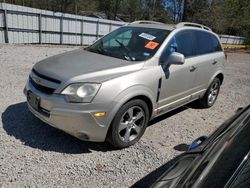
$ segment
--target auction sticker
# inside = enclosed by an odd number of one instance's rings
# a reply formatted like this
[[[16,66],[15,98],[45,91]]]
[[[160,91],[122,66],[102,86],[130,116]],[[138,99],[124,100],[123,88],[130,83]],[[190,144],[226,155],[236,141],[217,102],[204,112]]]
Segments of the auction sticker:
[[[146,48],[153,50],[159,45],[159,43],[151,41],[149,42],[145,45],[145,49]]]
[[[151,41],[155,39],[156,37],[152,35],[145,33],[141,33],[139,36],[143,38]]]

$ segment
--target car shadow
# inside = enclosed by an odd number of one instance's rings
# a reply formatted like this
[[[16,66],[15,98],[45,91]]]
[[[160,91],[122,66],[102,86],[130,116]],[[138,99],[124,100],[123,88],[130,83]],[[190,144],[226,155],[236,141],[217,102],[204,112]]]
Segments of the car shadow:
[[[107,151],[114,150],[111,146],[105,143],[99,143],[85,142],[78,139],[48,125],[44,123],[34,116],[28,109],[26,102],[22,102],[17,104],[11,105],[2,113],[2,120],[3,128],[7,134],[14,137],[22,142],[26,145],[31,147],[47,151],[53,151],[63,153],[77,154],[78,153],[89,153],[93,150],[106,152]]]
[[[159,122],[169,118],[188,109],[203,109],[205,108],[201,107],[197,101],[192,101],[194,102],[189,103],[184,106],[182,106],[176,109],[161,115],[155,118],[148,123],[148,127],[149,127]]]
[[[184,155],[182,154],[180,154],[169,161],[163,165],[152,171],[141,179],[132,185],[131,188],[143,188],[150,187],[163,173],[167,171],[167,169],[168,169]]]
[[[183,144],[179,144],[175,146],[174,145],[174,150],[182,152],[188,151],[190,146],[191,145],[189,145],[185,143],[181,143]]]
[[[200,102],[194,101],[186,105],[187,108],[196,109],[204,109],[204,107],[203,107],[198,103]]]

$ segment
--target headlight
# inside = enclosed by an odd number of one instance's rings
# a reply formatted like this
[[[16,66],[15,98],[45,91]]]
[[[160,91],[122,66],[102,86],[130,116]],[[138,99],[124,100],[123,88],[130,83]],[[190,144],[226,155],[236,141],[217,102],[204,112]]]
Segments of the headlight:
[[[76,83],[68,86],[60,93],[64,95],[65,95],[68,102],[79,103],[87,103],[91,102],[94,97],[97,93],[101,85],[102,84],[92,83]]]

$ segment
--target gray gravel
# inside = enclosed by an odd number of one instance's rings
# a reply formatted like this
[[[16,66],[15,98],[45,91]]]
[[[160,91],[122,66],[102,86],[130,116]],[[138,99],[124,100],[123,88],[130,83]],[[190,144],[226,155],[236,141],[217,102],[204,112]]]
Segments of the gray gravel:
[[[108,145],[104,143],[93,143],[83,142],[47,125],[36,118],[28,111],[22,91],[31,69],[34,63],[46,57],[74,49],[77,47],[57,46],[6,45],[0,46],[0,63],[1,69],[0,80],[0,110],[1,114],[0,129],[0,186],[7,187],[114,187],[129,187],[149,173],[172,159],[181,153],[173,149],[175,146],[182,143],[189,143],[198,136],[210,134],[214,130],[226,119],[231,116],[238,107],[247,105],[250,101],[250,54],[238,53],[230,53],[226,69],[226,77],[216,104],[211,109],[199,109],[194,105],[188,105],[162,116],[151,122],[143,137],[139,143],[129,148],[121,150],[114,150]],[[144,183],[140,182],[136,185],[144,187],[152,176],[144,178]]]

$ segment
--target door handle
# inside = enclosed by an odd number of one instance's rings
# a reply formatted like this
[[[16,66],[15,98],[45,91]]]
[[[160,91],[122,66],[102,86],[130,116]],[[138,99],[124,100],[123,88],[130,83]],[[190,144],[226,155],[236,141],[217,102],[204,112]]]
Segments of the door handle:
[[[190,72],[192,72],[196,70],[198,68],[195,66],[191,66],[190,68]]]
[[[215,59],[212,63],[213,65],[217,64],[217,61]]]

